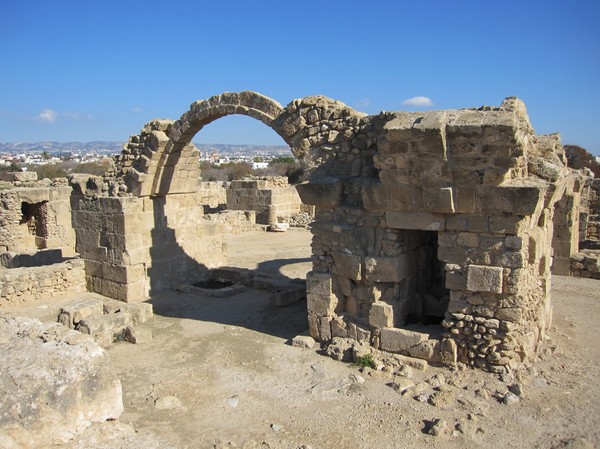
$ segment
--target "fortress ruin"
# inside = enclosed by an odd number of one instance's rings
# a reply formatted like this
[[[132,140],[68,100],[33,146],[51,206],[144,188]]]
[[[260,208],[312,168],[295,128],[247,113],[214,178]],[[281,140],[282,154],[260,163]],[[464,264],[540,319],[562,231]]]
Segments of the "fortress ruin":
[[[521,100],[509,97],[498,107],[412,113],[391,111],[369,116],[323,96],[299,98],[285,106],[254,92],[224,93],[192,104],[179,120],[153,120],[130,139],[116,160],[116,169],[102,177],[73,175],[67,183],[34,181],[14,176],[10,189],[0,190],[0,301],[11,302],[69,291],[91,291],[127,302],[142,302],[156,292],[211,277],[211,270],[227,264],[222,234],[261,223],[273,224],[303,210],[314,210],[312,268],[306,279],[307,316],[311,336],[324,343],[335,337],[352,338],[383,350],[450,365],[460,362],[499,374],[531,356],[552,320],[550,273],[600,278],[598,259],[591,254],[578,254],[580,239],[597,239],[598,185],[583,173],[568,169],[558,135],[536,135]],[[257,118],[281,136],[305,169],[307,180],[294,188],[277,178],[234,181],[229,187],[202,181],[193,137],[207,124],[233,113]]]

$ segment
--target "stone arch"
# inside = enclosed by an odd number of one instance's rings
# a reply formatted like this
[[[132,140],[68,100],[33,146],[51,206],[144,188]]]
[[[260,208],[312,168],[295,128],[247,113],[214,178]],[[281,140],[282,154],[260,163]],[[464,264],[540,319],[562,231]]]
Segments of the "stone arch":
[[[315,96],[294,100],[284,108],[278,102],[256,92],[244,91],[225,93],[192,103],[189,110],[182,115],[179,120],[155,120],[146,124],[139,135],[132,136],[121,155],[117,158],[118,172],[123,178],[129,192],[137,196],[165,195],[169,193],[181,193],[193,191],[200,174],[197,164],[198,153],[191,140],[204,126],[227,115],[245,115],[259,120],[272,129],[289,145],[296,158],[309,170],[321,165],[344,149],[348,151],[353,147],[354,129],[358,127],[364,114],[358,112],[341,102],[322,96]]]

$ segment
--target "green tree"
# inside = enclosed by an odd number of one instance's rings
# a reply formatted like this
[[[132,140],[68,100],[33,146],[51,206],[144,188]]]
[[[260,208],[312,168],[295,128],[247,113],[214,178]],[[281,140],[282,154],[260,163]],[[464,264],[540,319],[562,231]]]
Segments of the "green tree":
[[[271,160],[269,164],[271,166],[279,164],[287,164],[294,165],[298,164],[298,160],[291,156],[279,156],[281,157],[276,157]]]

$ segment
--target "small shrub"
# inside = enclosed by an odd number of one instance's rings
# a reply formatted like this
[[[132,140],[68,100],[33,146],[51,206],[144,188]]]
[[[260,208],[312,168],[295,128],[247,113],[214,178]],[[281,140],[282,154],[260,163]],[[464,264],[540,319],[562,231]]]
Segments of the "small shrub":
[[[367,368],[376,369],[376,365],[374,360],[372,354],[366,354],[366,355],[358,357],[355,362],[355,366],[356,365],[363,368]]]

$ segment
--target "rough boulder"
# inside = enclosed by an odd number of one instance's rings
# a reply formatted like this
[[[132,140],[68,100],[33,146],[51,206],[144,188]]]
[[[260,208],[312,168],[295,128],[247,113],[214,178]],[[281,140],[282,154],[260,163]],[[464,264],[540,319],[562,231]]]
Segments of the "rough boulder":
[[[37,320],[25,318],[11,318],[0,316],[0,418],[0,448],[28,448],[45,447],[69,441],[93,423],[117,419],[123,410],[121,385],[103,351],[90,337],[55,323],[43,323]]]

